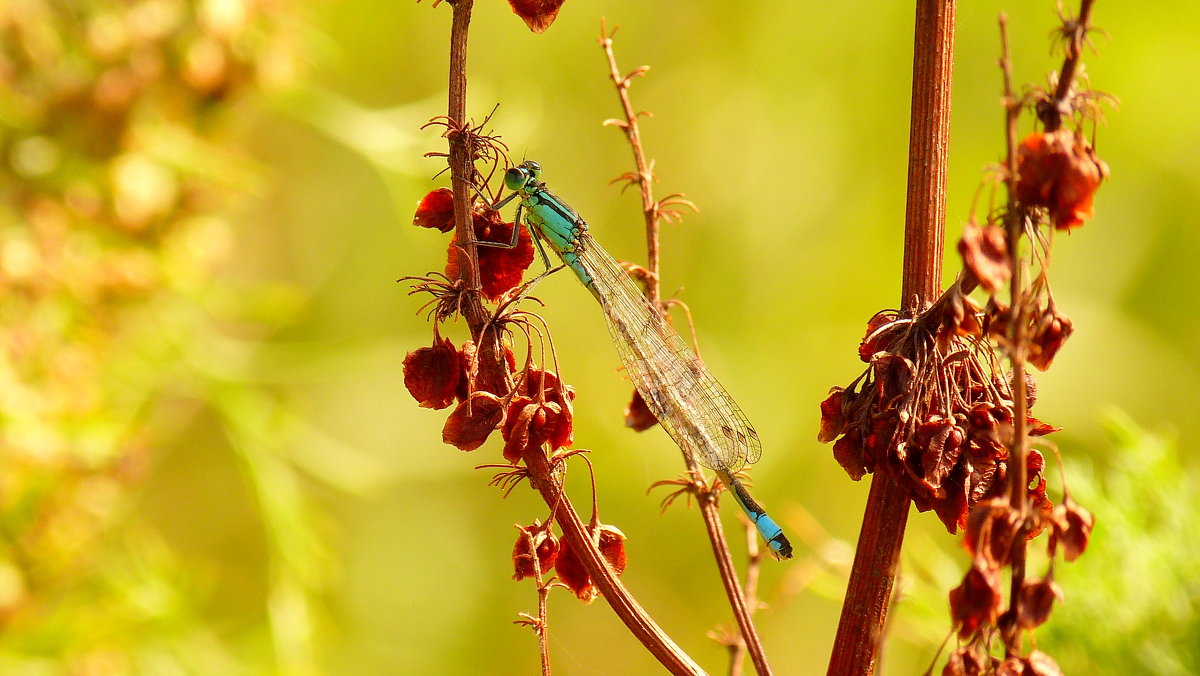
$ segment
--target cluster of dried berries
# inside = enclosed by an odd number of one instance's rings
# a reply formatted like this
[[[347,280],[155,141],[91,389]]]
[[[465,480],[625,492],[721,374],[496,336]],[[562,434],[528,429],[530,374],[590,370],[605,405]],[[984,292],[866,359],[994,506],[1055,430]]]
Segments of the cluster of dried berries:
[[[821,406],[821,425],[818,437],[823,444],[834,441],[833,456],[855,481],[868,472],[884,471],[906,489],[920,511],[933,510],[952,534],[965,525],[971,505],[1004,493],[1013,417],[1012,387],[1000,370],[990,344],[981,339],[983,317],[978,307],[955,286],[925,312],[907,317],[889,310],[872,317],[859,350],[860,358],[870,366],[846,388],[835,387]],[[1040,453],[1029,453],[1028,470],[1037,484],[1029,493],[1036,504],[1048,504],[1041,474],[1044,464]],[[1030,434],[1049,434],[1056,429],[1030,418]]]
[[[409,352],[404,363],[404,384],[422,408],[444,409],[454,406],[443,429],[443,441],[467,452],[479,448],[497,429],[502,433],[504,459],[514,467],[530,453],[562,451],[573,443],[573,388],[562,382],[556,372],[536,367],[529,359],[520,371],[507,340],[503,340],[504,364],[503,376],[488,381],[481,377],[478,350],[474,341],[468,341],[459,349],[437,332],[437,324],[451,317],[458,309],[463,288],[459,272],[459,246],[452,240],[449,246],[445,282],[422,277],[416,289],[434,294],[438,308],[433,312],[435,331],[433,345]],[[515,248],[478,247],[481,286],[484,297],[500,303],[490,324],[496,331],[513,336],[516,324],[526,336],[541,332],[529,322],[532,315],[514,308],[518,299],[513,293],[534,256],[529,231],[521,228]],[[554,569],[557,581],[587,603],[599,594],[589,573],[567,540],[560,541],[551,530],[552,523],[536,523],[521,530],[513,550],[514,578],[539,577]],[[445,188],[431,191],[418,205],[413,225],[449,232],[454,229],[452,193]],[[617,528],[594,521],[587,529],[602,556],[619,576],[626,567],[625,536]],[[509,243],[516,224],[503,222],[496,210],[478,206],[472,214],[476,240]],[[493,483],[513,487],[525,474],[520,469],[501,474]],[[556,460],[577,450],[553,456]]]
[[[972,564],[961,584],[949,593],[950,610],[960,639],[968,642],[954,651],[943,673],[949,676],[960,676],[978,673],[1055,675],[1061,673],[1052,659],[1036,650],[1026,657],[1010,656],[1004,660],[992,656],[987,648],[989,641],[997,632],[1006,638],[1005,645],[1019,645],[1019,632],[1029,632],[1046,622],[1055,602],[1062,599],[1063,593],[1053,578],[1053,564],[1045,577],[1022,579],[1013,607],[1005,606],[1002,570],[1012,565],[1018,547],[1044,529],[1050,531],[1048,551],[1051,561],[1061,549],[1065,561],[1074,561],[1085,551],[1093,525],[1093,516],[1066,495],[1059,506],[1049,509],[1047,503],[1035,504],[1032,512],[1024,519],[1004,497],[977,504],[972,510],[964,535],[964,545],[972,557]]]

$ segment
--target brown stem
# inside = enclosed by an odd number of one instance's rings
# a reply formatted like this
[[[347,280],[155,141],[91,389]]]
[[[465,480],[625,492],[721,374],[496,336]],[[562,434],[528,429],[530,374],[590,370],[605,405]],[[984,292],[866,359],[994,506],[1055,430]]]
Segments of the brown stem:
[[[633,107],[628,92],[632,78],[643,74],[648,68],[642,66],[626,76],[621,75],[612,46],[613,40],[602,21],[600,44],[606,56],[610,70],[609,75],[614,84],[626,119],[619,124],[624,130],[633,151],[641,197],[646,230],[649,275],[646,281],[647,296],[652,305],[660,308],[659,239],[659,213],[652,192],[652,179],[640,138],[638,116]],[[743,593],[721,523],[716,494],[709,489],[703,489],[697,494],[700,510],[729,602],[748,652],[758,674],[764,675],[773,673],[767,659]],[[689,475],[699,476],[699,468],[693,458],[684,453]]]
[[[1053,101],[1039,107],[1038,114],[1047,132],[1058,130],[1061,125],[1063,117],[1068,116],[1072,113],[1069,98],[1077,69],[1081,59],[1083,47],[1090,25],[1090,17],[1093,0],[1082,0],[1079,14],[1074,21],[1067,26],[1069,30],[1069,40],[1066,46],[1064,62],[1059,71],[1058,81]]]
[[[524,454],[525,463],[530,472],[531,481],[546,503],[554,509],[555,518],[565,538],[578,555],[593,582],[617,615],[631,632],[666,669],[674,674],[701,674],[705,673],[690,657],[671,640],[629,593],[606,562],[559,482],[548,458],[539,448]]]
[[[532,482],[552,509],[566,539],[577,553],[603,596],[634,635],[672,674],[704,674],[703,670],[667,636],[631,596],[607,564],[557,481],[550,462],[539,447],[525,454],[524,459]],[[478,291],[477,259],[471,216],[471,191],[472,159],[467,134],[456,131],[448,135],[457,242],[466,243],[459,250],[460,266],[467,289]],[[465,128],[467,80],[466,73],[467,39],[473,0],[449,0],[453,7],[450,43],[449,106],[448,116],[454,129]],[[501,382],[505,377],[505,362],[498,333],[481,303],[479,293],[465,293],[462,311],[479,346],[479,367],[481,382]]]
[[[659,219],[651,188],[652,176],[641,144],[638,117],[628,95],[628,89],[633,77],[643,75],[649,67],[643,67],[635,70],[625,77],[620,74],[612,47],[612,35],[607,33],[602,20],[602,30],[599,42],[606,55],[610,69],[610,77],[616,88],[626,120],[622,125],[633,151],[642,201],[642,207],[646,230],[648,256],[646,269],[651,273],[646,283],[647,297],[656,308],[660,300],[660,286]]]
[[[916,300],[918,307],[938,296],[944,240],[946,165],[949,134],[950,102],[952,79],[955,0],[918,0],[916,4],[913,80],[903,278],[901,307],[907,307]],[[889,606],[910,504],[907,494],[881,472],[874,473],[872,483],[828,671],[832,674],[858,675],[874,673]]]
[[[1012,385],[1014,402],[1012,438],[1009,443],[1008,463],[1010,504],[1022,525],[1013,542],[1009,614],[1014,614],[1025,574],[1026,554],[1025,522],[1028,512],[1026,455],[1027,451],[1026,342],[1027,307],[1025,301],[1024,267],[1019,249],[1026,218],[1016,198],[1017,168],[1017,131],[1020,106],[1013,93],[1011,57],[1009,51],[1006,16],[1002,13],[999,20],[1002,45],[1001,64],[1005,90],[1006,186],[1007,196],[1005,220],[1010,262],[1010,298],[1012,318],[1008,328],[1009,359],[1012,369]],[[1004,626],[1006,647],[1009,653],[1019,652],[1018,631],[1014,620]]]

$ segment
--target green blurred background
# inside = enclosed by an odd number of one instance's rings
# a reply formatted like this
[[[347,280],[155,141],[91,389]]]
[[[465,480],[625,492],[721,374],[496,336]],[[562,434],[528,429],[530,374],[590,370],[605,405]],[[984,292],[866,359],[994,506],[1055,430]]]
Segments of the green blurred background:
[[[5,389],[5,457],[20,472],[5,488],[5,560],[0,568],[0,672],[28,674],[528,674],[539,664],[535,636],[511,622],[537,606],[533,585],[510,581],[514,525],[545,517],[546,506],[524,486],[505,500],[477,464],[501,461],[498,439],[467,455],[439,441],[445,413],[418,408],[401,382],[404,354],[430,342],[431,330],[397,278],[443,268],[447,237],[408,225],[419,197],[448,180],[424,153],[445,148],[426,120],[445,112],[450,6],[376,1],[307,3],[149,0],[137,3],[83,3],[69,11],[26,0],[1,7],[13,57],[33,36],[64,44],[105,35],[99,14],[136,27],[156,12],[177,12],[182,56],[168,54],[158,91],[172,91],[172,64],[206,56],[186,26],[214,32],[214,16],[241,17],[235,38],[213,33],[231,56],[224,84],[187,81],[186,113],[167,95],[123,125],[117,151],[80,150],[101,170],[136,149],[165,167],[181,184],[174,208],[97,246],[148,253],[155,282],[117,305],[98,367],[106,386],[71,428],[20,427],[22,398]],[[860,372],[855,350],[868,316],[899,301],[913,18],[911,3],[568,3],[547,33],[534,36],[501,0],[476,3],[469,50],[469,114],[500,132],[514,159],[538,159],[550,184],[589,220],[596,236],[617,258],[645,261],[638,197],[608,183],[634,166],[622,133],[599,123],[621,114],[597,38],[606,16],[622,68],[653,67],[631,90],[635,108],[652,111],[642,137],[660,180],[656,193],[685,192],[701,212],[663,230],[663,288],[691,306],[706,361],[743,405],[766,445],[753,491],[794,536],[796,560],[763,565],[759,629],[778,674],[823,674],[868,485],[850,482],[816,438],[819,400]],[[1077,330],[1039,386],[1038,417],[1066,429],[1052,438],[1066,456],[1071,490],[1099,521],[1089,554],[1056,572],[1068,595],[1037,643],[1070,673],[1191,673],[1200,668],[1200,546],[1193,446],[1200,432],[1200,318],[1194,298],[1200,286],[1200,124],[1200,5],[1098,2],[1094,22],[1107,30],[1085,62],[1092,86],[1122,100],[1096,135],[1113,175],[1096,196],[1096,219],[1055,243],[1054,296]],[[677,451],[659,430],[636,436],[621,424],[628,393],[599,311],[571,277],[559,274],[539,286],[565,380],[577,388],[575,440],[595,462],[601,517],[628,535],[627,586],[673,638],[713,673],[725,670],[725,653],[705,633],[731,621],[697,513],[678,506],[661,515],[647,485],[680,472]],[[1053,2],[960,3],[947,203],[950,251],[984,173],[1003,151],[996,15],[1008,11],[1017,82],[1041,83],[1061,59],[1049,50]],[[921,673],[950,629],[945,598],[968,564],[955,539],[929,514],[912,517],[883,674]],[[3,268],[10,277],[35,211],[30,194],[69,196],[71,165],[47,169],[34,136],[66,148],[88,146],[6,99]],[[607,608],[555,592],[549,609],[555,674],[656,673],[658,668]],[[70,504],[104,504],[42,539],[28,536]],[[5,315],[50,331],[37,303],[8,297]],[[82,315],[93,302],[56,277],[58,302]],[[55,440],[52,460],[32,452],[17,427]],[[574,464],[569,489],[586,505],[586,472]],[[141,350],[116,328],[138,321]],[[180,144],[178,129],[197,130],[205,145]],[[8,379],[34,389],[49,370]],[[35,10],[59,17],[39,30]],[[136,460],[134,479],[116,471]]]

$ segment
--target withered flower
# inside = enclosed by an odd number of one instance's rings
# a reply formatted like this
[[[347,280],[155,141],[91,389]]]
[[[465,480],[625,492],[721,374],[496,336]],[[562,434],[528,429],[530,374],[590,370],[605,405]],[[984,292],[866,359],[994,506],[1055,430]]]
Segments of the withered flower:
[[[565,538],[561,542],[561,546],[556,565],[557,574],[560,581],[575,593],[578,599],[589,604],[599,593],[586,569],[571,546],[570,541]],[[587,526],[587,531],[599,550],[602,556],[617,576],[621,575],[628,565],[624,542],[626,538],[622,532],[614,526],[600,523],[597,527]]]
[[[504,410],[500,399],[493,394],[481,391],[471,393],[467,399],[459,403],[447,420],[443,430],[443,441],[465,451],[476,450],[504,420]]]
[[[634,389],[630,403],[627,406],[625,412],[625,425],[637,432],[641,432],[651,428],[658,423],[657,419],[649,409],[644,399],[639,391]]]
[[[1025,206],[1045,208],[1049,210],[1051,222],[1057,230],[1069,230],[1080,226],[1093,215],[1092,205],[1094,194],[1102,180],[1108,176],[1108,167],[1098,156],[1082,134],[1065,128],[1050,132],[1036,132],[1024,138],[1018,150],[1018,176],[1016,188],[1017,199]]]
[[[425,195],[418,205],[413,221],[414,226],[436,229],[444,233],[454,230],[453,193],[449,188],[438,188]]]
[[[1017,601],[1017,620],[1020,627],[1027,630],[1032,630],[1044,623],[1049,617],[1054,601],[1062,601],[1063,595],[1061,587],[1050,578],[1033,578],[1023,580]]]
[[[513,549],[514,580],[520,580],[529,577],[535,577],[537,572],[546,575],[555,565],[560,549],[559,540],[549,528],[535,521],[531,526],[524,527],[518,526],[519,533]],[[535,550],[537,564],[535,569]]]
[[[1044,371],[1049,368],[1055,356],[1065,341],[1073,331],[1073,325],[1068,316],[1058,312],[1052,301],[1042,314],[1034,321],[1030,337],[1029,353],[1028,357],[1029,363]]]
[[[517,243],[512,248],[504,247],[478,246],[477,250],[480,270],[480,285],[484,295],[494,301],[521,283],[525,271],[533,262],[534,248],[529,230],[514,223],[506,223],[498,211],[487,207],[477,207],[473,215],[473,224],[476,241],[508,244],[512,242],[513,227],[519,228]],[[448,248],[445,275],[454,281],[460,278],[459,252],[456,233]]]
[[[448,407],[454,402],[457,389],[461,380],[462,366],[459,353],[449,339],[439,339],[435,337],[434,344],[408,353],[403,364],[404,382],[407,389],[421,407],[440,409]]]
[[[1008,282],[1011,272],[1011,261],[1009,257],[1007,237],[1004,229],[995,225],[986,225],[982,227],[972,221],[964,226],[961,238],[958,244],[958,251],[962,258],[964,266],[987,292],[993,293],[1000,289]]]
[[[1057,549],[1058,545],[1062,545],[1064,560],[1070,562],[1076,560],[1086,550],[1094,524],[1094,516],[1087,510],[1073,501],[1069,495],[1065,495],[1062,503],[1053,510],[1052,527],[1049,547],[1052,555]]]
[[[952,618],[959,630],[959,636],[964,639],[972,635],[980,626],[994,624],[1003,604],[1001,577],[997,569],[990,566],[981,566],[977,561],[967,573],[961,585],[949,591],[949,599]]]
[[[978,648],[974,643],[962,647],[950,653],[947,663],[942,672],[943,676],[982,676],[990,672],[990,668],[995,664],[997,660]]]
[[[540,34],[549,28],[555,19],[565,0],[508,0],[514,13],[518,15],[532,32]]]

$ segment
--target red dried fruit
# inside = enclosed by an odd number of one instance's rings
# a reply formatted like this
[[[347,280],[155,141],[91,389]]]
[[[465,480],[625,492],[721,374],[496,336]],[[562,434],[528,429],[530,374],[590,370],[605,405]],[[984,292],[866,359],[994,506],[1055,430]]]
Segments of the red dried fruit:
[[[596,535],[598,548],[606,561],[619,577],[627,567],[627,557],[625,546],[626,537],[616,526],[601,524]]]
[[[881,351],[886,351],[894,336],[892,329],[889,325],[894,324],[897,318],[893,313],[885,311],[876,314],[868,321],[866,333],[860,344],[858,352],[861,360],[865,363],[870,363],[874,354]]]
[[[1000,576],[997,570],[991,567],[982,567],[976,562],[967,573],[961,585],[950,591],[949,599],[952,618],[959,630],[959,636],[965,639],[975,632],[980,626],[994,624],[1002,606],[1003,601]]]
[[[1046,622],[1049,616],[1055,601],[1062,601],[1063,593],[1061,587],[1050,578],[1032,578],[1023,581],[1017,600],[1017,620],[1020,627],[1024,629],[1031,630]]]
[[[829,443],[845,432],[846,424],[843,409],[844,389],[840,387],[832,387],[828,397],[820,403],[821,417],[818,438],[819,443]]]
[[[1027,669],[1026,676],[1063,676],[1063,672],[1057,663],[1047,654],[1035,649],[1030,654],[1026,659]]]
[[[510,401],[502,433],[505,443],[503,454],[506,460],[515,464],[524,454],[547,444],[554,450],[569,446],[572,441],[572,418],[570,408],[565,408],[556,401],[537,401],[523,395],[517,395]]]
[[[993,658],[986,654],[982,654],[974,645],[968,645],[960,648],[950,653],[948,661],[942,672],[943,676],[981,676],[986,673],[987,667],[993,663]]]
[[[1035,132],[1024,139],[1018,150],[1018,178],[1016,188],[1017,199],[1024,205],[1045,207],[1049,210],[1051,222],[1057,230],[1068,230],[1080,226],[1093,215],[1093,197],[1101,181],[1108,176],[1108,168],[1081,134],[1063,128],[1052,132]]]
[[[627,406],[625,412],[625,425],[637,432],[645,431],[658,424],[658,420],[648,408],[645,401],[640,392],[634,389],[630,403]]]
[[[598,591],[592,582],[591,576],[583,565],[574,550],[569,539],[563,538],[561,542],[555,568],[558,579],[575,594],[577,598],[585,603],[589,603],[598,595]]]
[[[436,339],[431,347],[420,348],[406,355],[403,366],[405,386],[421,407],[443,409],[453,404],[462,373],[462,366],[459,353],[449,339]]]
[[[559,542],[552,531],[535,521],[533,525],[526,527],[518,527],[519,533],[513,550],[514,580],[519,580],[529,577],[535,577],[539,571],[544,576],[554,567],[560,550]]]
[[[1008,282],[1011,272],[1011,261],[1008,254],[1007,238],[1004,229],[994,225],[980,226],[972,222],[965,226],[957,248],[963,260],[964,266],[978,281],[987,292],[994,293]]]
[[[1030,344],[1028,359],[1031,364],[1043,371],[1049,368],[1055,356],[1065,341],[1073,331],[1073,325],[1069,317],[1057,311],[1052,303],[1035,323],[1029,336]]]
[[[483,294],[490,299],[495,300],[521,283],[524,272],[533,262],[534,250],[531,235],[526,227],[519,230],[516,246],[510,248],[482,246],[477,248],[480,271],[480,284]],[[512,242],[513,227],[518,227],[515,223],[506,223],[498,211],[484,207],[477,209],[473,215],[473,223],[476,241],[508,244]],[[456,235],[449,245],[445,273],[450,280],[460,279],[459,252]]]
[[[417,226],[436,229],[444,233],[454,230],[453,193],[449,188],[438,188],[428,193],[419,203],[412,223]]]
[[[554,22],[564,0],[508,0],[511,8],[526,24],[531,31],[539,34],[545,31]]]
[[[972,556],[973,560],[999,565],[1007,565],[1010,561],[1020,517],[1014,513],[1008,500],[1002,497],[974,504],[964,529],[964,546]]]
[[[852,480],[859,481],[866,473],[867,469],[864,457],[864,450],[860,433],[857,429],[851,429],[835,443],[832,450],[836,461],[849,475]]]
[[[1089,511],[1076,503],[1068,495],[1064,495],[1063,502],[1053,510],[1052,530],[1049,547],[1052,554],[1057,550],[1058,544],[1062,545],[1064,560],[1071,562],[1083,554],[1087,547],[1094,524],[1094,518]]]
[[[443,441],[465,451],[476,450],[500,424],[504,417],[504,410],[499,398],[488,392],[474,392],[465,401],[460,402],[448,418],[443,430]]]
[[[958,293],[949,294],[938,306],[941,312],[940,323],[937,335],[937,343],[940,350],[944,353],[950,352],[950,344],[953,339],[959,336],[982,336],[982,328],[979,318],[981,309],[977,302],[968,296]]]

